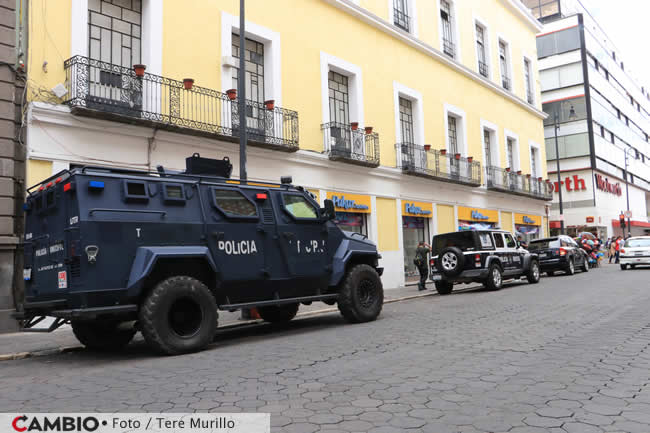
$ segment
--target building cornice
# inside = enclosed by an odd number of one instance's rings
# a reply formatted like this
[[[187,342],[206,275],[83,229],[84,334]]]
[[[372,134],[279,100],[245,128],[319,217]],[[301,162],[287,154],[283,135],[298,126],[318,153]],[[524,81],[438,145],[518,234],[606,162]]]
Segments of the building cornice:
[[[522,99],[511,93],[506,91],[491,81],[486,79],[474,71],[446,56],[440,51],[407,33],[398,29],[386,21],[354,3],[350,0],[321,0],[355,17],[381,31],[401,41],[423,53],[448,66],[470,79],[480,84],[523,108],[527,111],[541,119],[545,119],[547,114],[526,102]],[[510,6],[519,10],[514,4],[515,0],[500,0],[506,3],[514,3]],[[541,31],[541,27],[536,26],[535,29]]]
[[[538,33],[543,30],[543,25],[535,18],[527,7],[519,0],[500,0],[502,4],[503,4],[516,15],[518,15],[527,26]]]

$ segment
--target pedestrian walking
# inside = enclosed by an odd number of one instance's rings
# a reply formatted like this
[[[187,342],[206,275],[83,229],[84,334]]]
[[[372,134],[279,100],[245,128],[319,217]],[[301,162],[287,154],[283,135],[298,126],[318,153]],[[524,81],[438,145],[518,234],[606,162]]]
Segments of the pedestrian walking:
[[[620,260],[620,250],[622,247],[624,241],[622,237],[623,236],[618,236],[618,237],[615,243],[616,244],[615,251],[615,263],[618,264],[619,264]]]
[[[414,262],[419,272],[420,276],[420,280],[418,284],[418,291],[426,290],[426,281],[428,277],[428,256],[431,250],[431,246],[424,241],[420,241],[417,247]]]

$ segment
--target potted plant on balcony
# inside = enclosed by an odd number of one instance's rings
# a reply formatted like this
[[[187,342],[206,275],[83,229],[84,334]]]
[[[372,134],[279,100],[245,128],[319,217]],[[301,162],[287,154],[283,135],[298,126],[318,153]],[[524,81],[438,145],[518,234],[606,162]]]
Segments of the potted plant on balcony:
[[[366,126],[365,129],[365,133],[368,134],[372,134],[373,128],[372,126]]]
[[[264,101],[265,108],[268,110],[273,110],[275,106],[275,102],[272,98],[271,100],[268,100]]]
[[[441,149],[440,152],[441,155],[445,156],[447,153],[447,149]]]
[[[510,172],[511,170],[511,168],[509,167],[507,167],[505,168],[506,172]]]
[[[359,123],[357,122],[351,122],[350,125],[352,131],[356,131],[358,129]]]
[[[194,82],[194,79],[190,78],[184,78],[183,81],[184,86],[185,90],[191,90],[193,86]]]
[[[424,150],[426,151],[430,151],[431,147],[431,144],[424,144]]]
[[[231,101],[235,99],[236,99],[237,95],[237,90],[235,89],[228,89],[226,92],[226,93],[228,97]]]
[[[455,152],[454,157],[456,160],[460,160],[461,156],[461,154],[460,153],[456,153]]]
[[[522,175],[522,171],[520,170],[519,170],[515,173],[518,175]]]
[[[532,175],[529,173],[530,174],[526,174],[526,177],[530,179]]]
[[[542,182],[543,178],[541,176],[537,178],[538,182]]]
[[[146,67],[146,65],[140,64],[136,64],[132,66],[137,77],[143,77],[145,73]]]
[[[467,158],[467,162],[470,163],[474,162],[473,161],[473,156],[468,156]]]

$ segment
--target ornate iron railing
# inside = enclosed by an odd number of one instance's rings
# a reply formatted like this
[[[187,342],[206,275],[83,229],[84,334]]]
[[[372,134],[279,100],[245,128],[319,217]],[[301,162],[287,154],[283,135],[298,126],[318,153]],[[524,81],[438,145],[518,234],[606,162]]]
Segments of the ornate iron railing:
[[[237,98],[231,100],[228,95],[215,90],[194,85],[185,87],[184,82],[148,73],[138,76],[132,69],[80,56],[75,56],[65,61],[67,91],[65,103],[81,114],[100,116],[104,114],[113,119],[126,122],[153,124],[157,127],[233,140],[239,136],[240,122]],[[246,123],[249,143],[290,151],[297,151],[299,143],[298,112],[278,107],[267,107],[262,103],[246,100]]]
[[[478,61],[479,71],[479,73],[483,76],[487,78],[489,74],[488,72],[488,68],[486,63],[481,61]]]
[[[487,188],[491,190],[510,193],[547,201],[552,199],[552,190],[548,183],[540,179],[536,179],[528,176],[503,169],[499,167],[487,166]]]
[[[443,52],[453,58],[455,57],[455,44],[450,40],[446,37],[443,37]]]
[[[511,88],[511,82],[510,78],[506,76],[502,76],[502,87],[507,90],[510,90]]]
[[[394,7],[394,25],[406,31],[406,32],[410,32],[410,18],[408,14]]]
[[[474,186],[480,186],[481,170],[481,163],[472,159],[444,153],[438,150],[426,150],[424,146],[412,143],[397,143],[396,147],[398,159],[397,164],[405,173],[413,175],[431,178],[437,180]]]
[[[321,125],[324,141],[324,152],[328,153],[330,159],[343,161],[363,166],[376,167],[380,164],[379,138],[377,132],[366,133],[364,128],[352,129],[350,125],[335,122],[332,122]]]

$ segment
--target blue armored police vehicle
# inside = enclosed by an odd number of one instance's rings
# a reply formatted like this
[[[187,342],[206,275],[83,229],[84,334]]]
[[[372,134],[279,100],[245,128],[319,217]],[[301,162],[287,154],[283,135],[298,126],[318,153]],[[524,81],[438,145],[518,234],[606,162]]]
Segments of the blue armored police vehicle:
[[[99,167],[67,169],[29,189],[26,202],[25,265],[25,301],[16,317],[28,331],[47,316],[55,317],[48,331],[69,322],[78,340],[90,349],[113,350],[128,344],[138,330],[147,342],[160,353],[175,354],[199,350],[213,341],[218,323],[218,310],[256,309],[265,322],[286,322],[294,318],[300,305],[320,301],[337,306],[344,318],[353,323],[375,320],[384,304],[377,246],[362,235],[341,231],[332,221],[335,215],[333,203],[327,199],[322,209],[312,194],[301,187],[292,185],[290,177],[283,177],[280,184],[230,180],[232,166],[229,161],[203,158],[197,154],[187,159],[185,172],[170,172],[159,166],[156,173]]]

